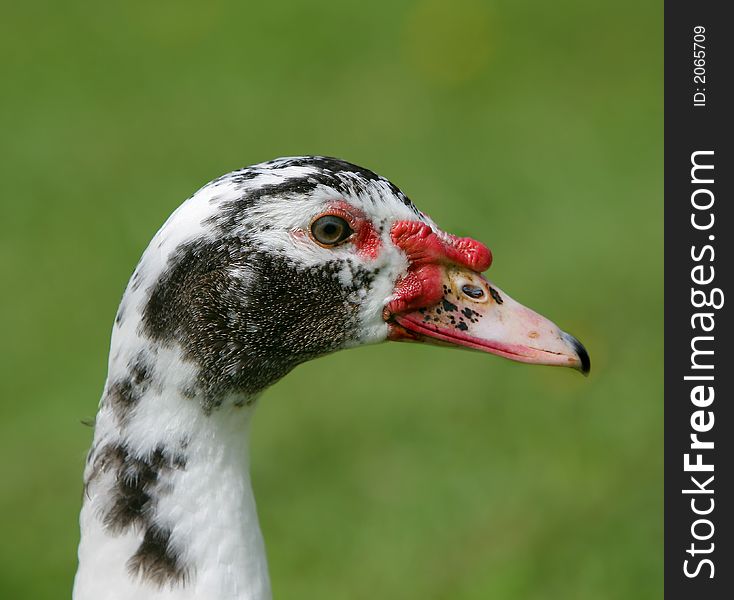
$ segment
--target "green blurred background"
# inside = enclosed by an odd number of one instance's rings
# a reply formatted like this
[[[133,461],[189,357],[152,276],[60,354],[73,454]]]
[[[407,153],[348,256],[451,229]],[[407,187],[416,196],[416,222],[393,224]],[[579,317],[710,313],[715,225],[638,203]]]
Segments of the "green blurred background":
[[[344,352],[300,367],[264,395],[254,426],[253,475],[276,598],[525,599],[632,599],[662,596],[662,8],[659,2],[373,0],[366,2],[166,2],[91,3],[45,1],[5,4],[0,25],[1,271],[0,450],[1,486],[0,598],[54,599],[68,597],[76,564],[82,464],[92,432],[79,421],[93,416],[104,381],[110,328],[123,288],[141,252],[167,215],[204,182],[235,168],[282,155],[325,154],[345,158],[388,176],[447,230],[486,241],[496,257],[489,276],[513,296],[553,319],[586,343],[595,368],[588,380],[569,370],[523,366],[485,355],[395,344]]]

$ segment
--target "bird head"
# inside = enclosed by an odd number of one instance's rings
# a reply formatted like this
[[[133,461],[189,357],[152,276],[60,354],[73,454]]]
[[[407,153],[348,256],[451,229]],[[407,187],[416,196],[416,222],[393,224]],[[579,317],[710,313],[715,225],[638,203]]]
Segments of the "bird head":
[[[135,302],[124,302],[118,317],[118,326],[123,329],[127,303],[138,307],[141,325],[135,334],[159,344],[178,347],[199,370],[195,381],[207,397],[214,398],[229,390],[255,395],[299,363],[336,350],[389,340],[438,344],[476,350],[527,363],[566,366],[588,373],[590,360],[581,343],[547,319],[516,302],[482,275],[493,259],[488,247],[474,239],[456,237],[442,230],[392,183],[368,170],[340,160],[323,157],[294,157],[274,160],[225,175],[202,188],[168,219],[142,258],[126,292]]]

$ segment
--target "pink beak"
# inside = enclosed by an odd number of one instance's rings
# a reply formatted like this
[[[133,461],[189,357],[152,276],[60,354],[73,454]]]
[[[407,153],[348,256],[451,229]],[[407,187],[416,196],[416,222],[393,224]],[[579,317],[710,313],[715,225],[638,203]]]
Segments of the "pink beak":
[[[384,316],[389,325],[389,339],[400,341],[416,341],[463,347],[486,352],[524,363],[572,367],[587,375],[590,370],[590,359],[583,345],[574,337],[563,331],[552,322],[517,302],[491,283],[480,273],[488,268],[492,259],[490,251],[484,245],[469,238],[457,238],[418,221],[403,221],[395,224],[391,231],[393,242],[405,252],[410,262],[408,273],[397,285],[394,295],[385,307]]]
[[[456,268],[445,268],[443,272],[443,298],[433,305],[413,311],[394,315],[390,335],[391,339],[405,341],[417,341],[464,347],[490,353],[524,363],[571,367],[587,375],[590,370],[590,359],[583,345],[573,336],[563,331],[551,321],[517,302],[478,273]]]

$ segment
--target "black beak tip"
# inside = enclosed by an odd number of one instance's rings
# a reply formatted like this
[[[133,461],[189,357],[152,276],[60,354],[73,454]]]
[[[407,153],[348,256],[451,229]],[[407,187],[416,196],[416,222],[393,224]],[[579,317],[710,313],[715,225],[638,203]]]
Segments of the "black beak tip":
[[[589,354],[581,342],[573,336],[566,333],[565,336],[574,349],[580,361],[579,371],[585,376],[589,375],[591,368],[591,364]]]

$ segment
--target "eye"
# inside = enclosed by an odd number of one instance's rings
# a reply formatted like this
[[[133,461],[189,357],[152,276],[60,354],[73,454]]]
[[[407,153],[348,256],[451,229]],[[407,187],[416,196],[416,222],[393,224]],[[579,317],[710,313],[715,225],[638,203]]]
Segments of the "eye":
[[[317,242],[325,246],[334,246],[339,244],[351,236],[353,232],[347,221],[340,217],[335,215],[325,215],[316,219],[311,225],[311,231],[312,235]]]

